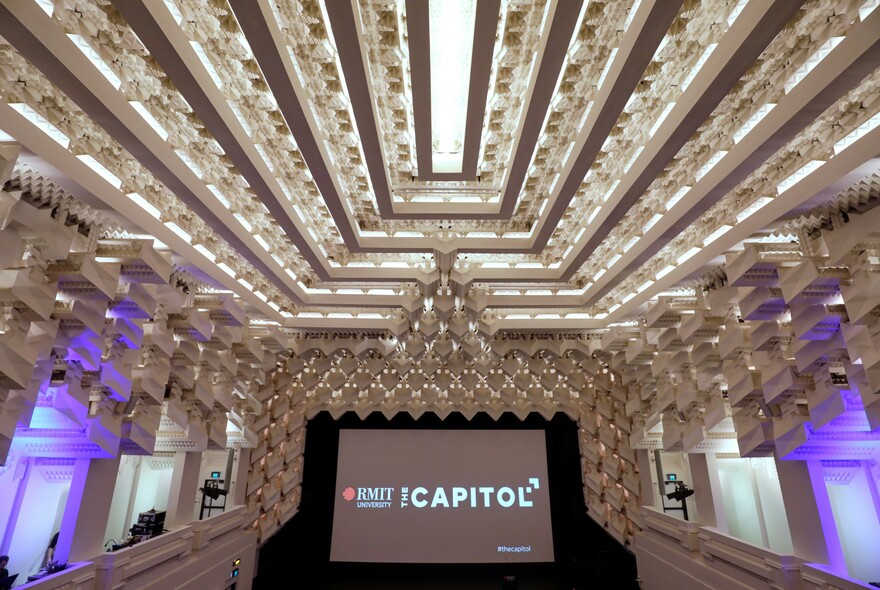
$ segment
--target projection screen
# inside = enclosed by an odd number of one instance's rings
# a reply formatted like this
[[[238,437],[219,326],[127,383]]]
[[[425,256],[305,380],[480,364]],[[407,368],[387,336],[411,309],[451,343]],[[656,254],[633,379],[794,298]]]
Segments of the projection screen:
[[[544,430],[343,430],[340,434],[330,561],[396,563],[449,563],[550,562],[554,559],[550,513],[545,436]]]

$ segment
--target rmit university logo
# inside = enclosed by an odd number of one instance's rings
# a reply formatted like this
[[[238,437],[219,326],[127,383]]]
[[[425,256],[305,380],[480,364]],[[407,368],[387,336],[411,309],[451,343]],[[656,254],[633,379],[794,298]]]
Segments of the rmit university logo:
[[[347,501],[351,501],[356,499],[356,508],[390,508],[393,496],[394,488],[390,487],[347,487],[342,492],[343,498]]]
[[[506,508],[516,506],[522,508],[533,508],[533,502],[530,497],[533,491],[540,488],[539,478],[531,477],[526,486],[503,486],[498,488],[491,486],[473,486],[469,487],[457,486],[453,487],[448,490],[442,486],[430,489],[420,486],[412,488],[406,487],[401,488],[401,507],[412,506],[416,508],[457,508],[461,507],[476,508],[489,508],[495,506]]]

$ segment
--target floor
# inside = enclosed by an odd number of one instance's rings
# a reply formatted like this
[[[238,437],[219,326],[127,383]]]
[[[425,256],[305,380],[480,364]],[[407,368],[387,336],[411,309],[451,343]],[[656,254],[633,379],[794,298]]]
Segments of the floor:
[[[457,566],[423,568],[414,570],[404,566],[378,567],[345,569],[331,565],[324,573],[314,576],[324,581],[317,585],[309,584],[310,588],[325,590],[443,590],[450,588],[461,590],[570,590],[581,588],[594,587],[595,577],[589,580],[589,585],[576,586],[571,576],[552,565],[506,572],[496,568]]]
[[[558,564],[546,564],[509,571],[493,566],[441,565],[422,566],[365,564],[354,567],[350,564],[327,564],[317,567],[309,573],[308,589],[313,590],[444,590],[448,589],[465,590],[577,590],[613,588],[617,590],[638,590],[639,584],[633,579],[629,580],[609,562],[605,564],[590,562],[566,568]],[[263,580],[258,577],[254,586],[255,590],[266,590],[278,588],[277,580]],[[504,577],[513,575],[514,579],[505,581]]]
[[[571,586],[560,580],[552,579],[517,576],[514,582],[505,582],[499,578],[459,579],[455,580],[451,579],[398,580],[378,579],[343,580],[331,581],[321,587],[327,590],[445,590],[452,588],[459,590],[571,590]]]

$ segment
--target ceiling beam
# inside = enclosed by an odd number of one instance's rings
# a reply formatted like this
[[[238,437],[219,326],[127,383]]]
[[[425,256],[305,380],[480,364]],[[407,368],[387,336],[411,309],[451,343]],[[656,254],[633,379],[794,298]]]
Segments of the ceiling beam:
[[[114,215],[123,218],[139,229],[156,238],[190,263],[203,270],[213,281],[231,291],[252,305],[269,319],[282,320],[282,316],[238,282],[220,269],[193,246],[167,227],[163,222],[146,213],[120,190],[101,177],[72,153],[63,147],[3,101],[0,101],[0,130],[15,138],[31,153],[52,165],[53,171],[60,173],[53,176],[53,181],[79,199],[80,191],[87,191],[96,201],[112,209]]]
[[[305,91],[299,87],[289,56],[283,49],[283,39],[266,0],[228,0],[237,21],[249,44],[267,83],[272,91],[303,158],[307,165],[346,246],[352,252],[363,252],[354,230],[354,224],[343,202],[343,198],[335,181],[336,171],[332,169],[319,142],[316,125],[304,104]]]
[[[627,277],[634,272],[714,205],[830,107],[876,69],[880,59],[880,11],[875,11],[866,21],[858,25],[805,79],[780,101],[774,109],[702,179],[693,186],[694,196],[688,195],[679,203],[618,261],[621,268],[602,277],[587,293],[586,305],[593,305]],[[774,221],[764,218],[765,224]]]
[[[148,124],[140,118],[125,98],[105,79],[55,23],[34,3],[16,3],[11,6],[0,5],[0,34],[92,119],[160,181],[271,283],[295,302],[301,301],[300,294],[288,284],[280,268],[276,271],[262,256],[260,247],[247,232],[234,230],[216,214],[216,199],[207,188]],[[128,116],[139,123],[125,122]]]
[[[588,117],[584,129],[589,130],[559,189],[558,195],[549,207],[549,212],[534,238],[534,247],[539,250],[544,248],[575,195],[611,131],[616,124],[627,103],[641,80],[659,45],[679,11],[682,0],[666,0],[656,1],[646,0],[650,5],[643,4],[639,12],[645,15],[641,23],[635,18],[630,26],[638,27],[629,38],[629,43],[623,42],[615,60],[623,60],[615,76],[611,71],[606,82],[612,84],[601,102],[596,102]]]
[[[254,148],[252,142],[207,72],[202,72],[202,83],[197,78],[193,70],[205,70],[181,30],[163,3],[152,2],[146,3],[142,0],[113,0],[114,5],[159,65],[236,167],[258,197],[319,278],[326,280],[330,278],[324,257],[317,251],[316,245],[307,238],[307,231],[297,226],[293,218],[295,215],[277,181]]]
[[[712,81],[696,99],[687,114],[681,117],[680,122],[636,179],[630,183],[625,193],[615,200],[610,211],[604,206],[595,223],[588,228],[589,238],[573,258],[567,261],[562,277],[565,281],[573,275],[638,201],[650,185],[661,173],[747,71],[800,7],[804,0],[780,0],[770,5],[764,4],[765,10],[742,43],[735,44],[724,65]],[[592,140],[593,130],[578,159],[585,158],[580,166],[576,164],[563,186],[560,197],[554,203],[548,218],[543,224],[536,238],[537,244],[546,244],[578,189],[608,133],[620,114],[621,109],[609,114],[608,120],[598,128],[599,134]],[[631,78],[625,85],[627,98],[635,88]],[[660,39],[655,36],[653,40],[651,57]],[[649,19],[649,30],[656,26],[653,15]],[[603,114],[599,114],[597,125],[603,120]],[[762,154],[761,162],[771,154]],[[724,189],[717,198],[727,193]],[[714,58],[721,59],[718,53]]]
[[[674,270],[609,314],[608,321],[613,322],[629,316],[648,300],[675,285],[753,235],[767,228],[769,220],[776,220],[820,192],[835,185],[837,181],[865,163],[870,163],[869,170],[873,173],[877,168],[875,159],[880,152],[880,126],[868,133],[828,160],[772,201],[739,223],[728,232],[682,264],[678,264]],[[835,187],[843,190],[847,187]]]

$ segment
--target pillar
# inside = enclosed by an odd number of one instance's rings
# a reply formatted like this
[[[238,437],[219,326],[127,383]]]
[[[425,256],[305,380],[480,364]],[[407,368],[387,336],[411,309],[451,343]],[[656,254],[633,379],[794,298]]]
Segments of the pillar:
[[[779,460],[777,457],[776,462],[784,504],[791,534],[794,554],[807,562],[816,562],[830,565],[835,571],[845,574],[847,570],[820,462],[818,461]]]
[[[650,459],[650,455],[651,451],[642,449],[635,450],[637,466],[639,470],[640,494],[640,501],[642,506],[658,507],[656,496],[657,491],[652,476],[652,472],[653,466]]]
[[[716,528],[727,534],[728,530],[716,457],[712,454],[694,453],[688,455],[694,493],[694,499],[697,510],[696,521],[700,524]]]
[[[202,456],[201,452],[177,452],[175,456],[172,477],[169,494],[165,528],[169,530],[190,524],[194,519],[194,509],[199,486],[199,478]]]
[[[17,482],[15,495],[11,500],[11,505],[2,540],[0,540],[0,555],[5,555],[9,553],[12,539],[19,516],[30,476],[33,463],[32,457],[24,457],[17,460],[13,480]]]
[[[104,536],[109,516],[120,460],[118,456],[113,458],[103,459],[77,459],[74,466],[74,471],[55,550],[54,559],[60,563],[91,560],[103,552]]]
[[[227,499],[230,506],[234,506],[241,505],[246,503],[246,495],[251,448],[241,448],[236,451],[236,459],[231,477],[231,498]]]

